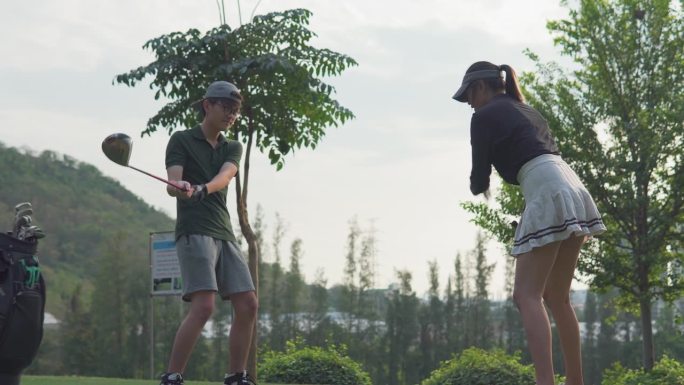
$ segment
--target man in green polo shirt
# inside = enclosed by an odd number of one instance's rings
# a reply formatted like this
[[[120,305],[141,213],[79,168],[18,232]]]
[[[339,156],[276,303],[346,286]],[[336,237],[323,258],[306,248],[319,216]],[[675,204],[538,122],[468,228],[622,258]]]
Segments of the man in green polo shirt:
[[[161,385],[183,385],[183,373],[195,344],[205,324],[213,313],[216,294],[232,302],[235,316],[230,329],[228,373],[225,377],[224,385],[254,385],[253,381],[247,376],[246,366],[258,304],[248,266],[235,241],[226,204],[227,187],[237,173],[242,153],[241,142],[226,139],[224,135],[239,116],[242,98],[236,86],[226,81],[217,81],[209,85],[203,98],[195,104],[203,118],[201,125],[188,130],[175,132],[170,138],[166,151],[166,163],[168,179],[177,182],[183,189],[168,186],[167,193],[177,199],[176,246],[183,284],[183,300],[191,303],[189,311],[177,331],[167,371],[161,378]]]

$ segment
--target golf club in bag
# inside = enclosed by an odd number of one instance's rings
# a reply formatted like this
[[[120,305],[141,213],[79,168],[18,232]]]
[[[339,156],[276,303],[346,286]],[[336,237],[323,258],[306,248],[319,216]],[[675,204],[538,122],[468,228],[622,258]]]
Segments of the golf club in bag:
[[[128,167],[144,174],[172,186],[184,191],[188,191],[185,187],[129,165],[129,161],[132,149],[132,141],[129,135],[122,133],[115,133],[106,137],[102,143],[102,149],[105,155],[112,161],[122,166]]]
[[[43,327],[46,292],[45,284],[36,253],[39,239],[45,237],[43,232],[39,227],[30,224],[33,211],[30,203],[19,203],[15,208],[13,231],[0,234],[0,385],[18,385],[22,371],[31,364],[37,352],[43,337]]]

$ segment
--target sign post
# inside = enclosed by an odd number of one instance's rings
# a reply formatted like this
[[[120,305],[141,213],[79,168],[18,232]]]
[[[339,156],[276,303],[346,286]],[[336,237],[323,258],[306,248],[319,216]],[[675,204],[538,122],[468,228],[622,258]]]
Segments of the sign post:
[[[160,232],[150,233],[149,249],[150,269],[150,374],[151,378],[155,378],[154,363],[155,342],[154,335],[154,311],[153,296],[177,296],[182,294],[182,283],[180,270],[175,245],[175,235],[173,231],[166,232]]]
[[[150,234],[150,251],[151,273],[151,295],[182,295],[182,286],[181,275],[175,245],[174,232],[159,232]]]

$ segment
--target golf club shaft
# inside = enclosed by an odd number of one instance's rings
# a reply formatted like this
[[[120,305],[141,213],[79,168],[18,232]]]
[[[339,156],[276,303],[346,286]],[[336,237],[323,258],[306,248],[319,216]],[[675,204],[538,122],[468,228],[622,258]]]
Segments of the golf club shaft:
[[[187,189],[183,186],[181,186],[175,183],[159,177],[147,172],[130,165],[128,165],[128,167],[147,175],[158,180],[174,187],[183,191],[187,191]]]

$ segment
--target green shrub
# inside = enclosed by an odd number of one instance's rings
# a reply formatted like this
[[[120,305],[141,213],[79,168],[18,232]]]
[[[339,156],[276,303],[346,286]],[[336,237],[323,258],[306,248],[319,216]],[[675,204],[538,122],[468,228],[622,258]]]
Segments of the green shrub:
[[[262,381],[266,382],[296,384],[360,385],[372,385],[369,374],[363,370],[359,364],[348,357],[344,347],[331,346],[324,348],[303,346],[301,341],[289,341],[285,352],[268,352],[264,354],[264,358],[259,368],[259,375]]]
[[[420,385],[535,385],[534,369],[529,365],[522,365],[519,361],[519,355],[510,356],[499,350],[487,351],[477,348],[468,348],[456,357],[442,363],[439,368],[432,372],[429,378],[423,381]]]
[[[612,368],[606,369],[603,378],[602,385],[684,385],[684,365],[676,360],[668,358],[666,355],[658,362],[654,366],[653,370],[649,372],[639,369],[634,370],[625,368],[619,363],[615,363]]]

